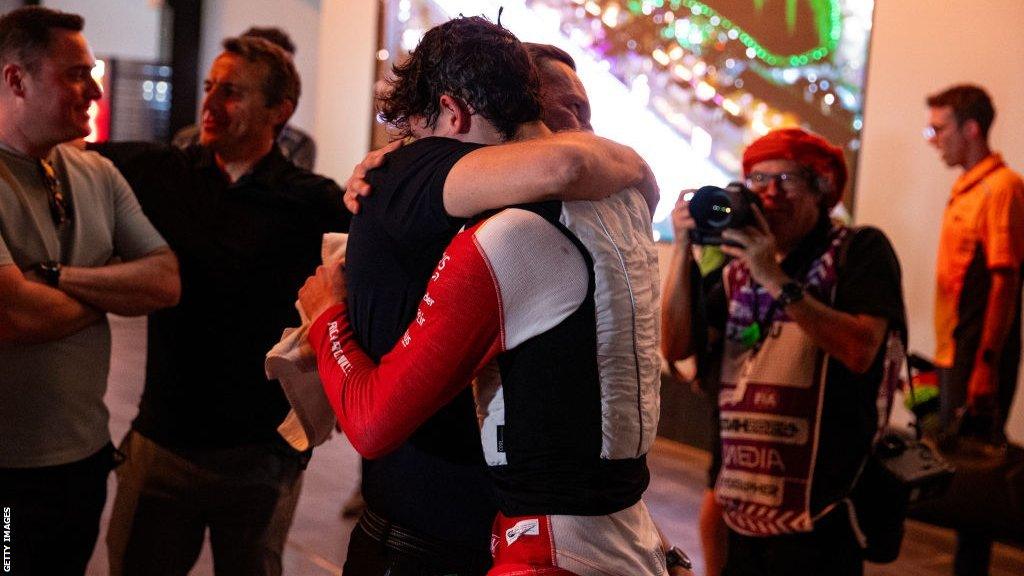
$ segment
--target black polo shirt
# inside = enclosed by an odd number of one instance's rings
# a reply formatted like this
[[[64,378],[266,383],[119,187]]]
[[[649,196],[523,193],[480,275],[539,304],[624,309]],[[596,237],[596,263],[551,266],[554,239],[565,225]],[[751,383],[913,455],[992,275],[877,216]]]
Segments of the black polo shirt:
[[[443,203],[443,186],[449,172],[459,159],[481,146],[444,138],[426,138],[405,146],[387,156],[384,164],[367,177],[374,193],[364,200],[359,213],[354,217],[347,249],[346,271],[348,280],[350,320],[360,344],[376,362],[395,345],[415,314],[430,277],[445,248],[465,222],[447,215]],[[441,540],[467,545],[486,556],[491,525],[497,512],[483,458],[472,392],[468,387],[448,405],[425,422],[402,447],[379,459],[363,461],[363,495],[370,508],[390,521]]]
[[[278,382],[266,380],[263,367],[266,352],[278,341],[284,328],[300,323],[295,304],[298,289],[320,262],[322,233],[347,230],[351,215],[343,207],[341,189],[331,180],[293,166],[276,147],[233,185],[216,164],[210,151],[198,145],[183,150],[144,143],[99,144],[93,148],[112,160],[131,184],[144,211],[178,256],[182,280],[181,304],[149,315],[146,383],[134,429],[166,448],[182,450],[227,447],[278,440],[276,430],[289,406]]]

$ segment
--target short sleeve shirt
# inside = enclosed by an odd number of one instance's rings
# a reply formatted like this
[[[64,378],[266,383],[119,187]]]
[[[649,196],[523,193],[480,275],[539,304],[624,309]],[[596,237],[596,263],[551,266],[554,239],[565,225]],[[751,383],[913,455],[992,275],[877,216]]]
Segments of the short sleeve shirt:
[[[14,265],[24,271],[43,261],[56,260],[73,266],[95,267],[107,264],[114,256],[130,261],[167,245],[145,217],[123,176],[108,161],[97,154],[62,145],[55,148],[50,158],[73,208],[71,228],[63,243],[51,217],[47,192],[36,160],[3,149],[0,154],[0,265]],[[44,343],[0,349],[0,385],[5,393],[0,408],[0,467],[28,468],[62,464],[80,460],[98,451],[109,440],[107,410],[103,402],[109,366],[110,338],[105,320],[62,339]]]
[[[361,205],[360,213],[353,219],[346,263],[349,286],[349,303],[353,326],[359,341],[375,362],[393,346],[411,320],[431,274],[445,247],[464,224],[466,220],[449,216],[444,208],[443,189],[448,173],[461,158],[482,146],[434,136],[411,143],[388,155],[383,166],[367,175],[373,192]]]
[[[62,145],[54,148],[49,160],[55,167],[72,207],[73,221],[70,242],[62,246],[51,218],[49,202],[36,160],[0,148],[0,159],[8,176],[18,184],[16,188],[6,176],[0,183],[5,190],[0,199],[0,265],[13,263],[23,270],[43,261],[52,260],[75,266],[104,266],[114,255],[126,260],[135,259],[167,244],[143,214],[128,183],[110,162],[97,154],[80,150],[72,146]]]
[[[952,367],[956,352],[955,331],[980,330],[988,295],[988,277],[992,269],[1019,269],[1024,259],[1024,184],[1020,176],[1007,167],[998,154],[992,154],[961,176],[955,184],[944,214],[937,259],[937,272],[935,322],[937,347],[935,362],[942,367]]]
[[[821,412],[821,433],[812,494],[812,509],[819,509],[825,503],[836,501],[848,489],[868,449],[878,423],[877,394],[882,375],[885,348],[884,343],[870,369],[864,374],[853,373],[837,360],[829,359],[828,384]],[[851,314],[861,314],[885,318],[890,329],[905,333],[906,325],[900,266],[894,251],[886,236],[878,229],[866,227],[855,230],[844,252],[840,251],[834,302],[830,306],[837,310]],[[783,263],[784,272],[794,277],[807,259],[820,252],[823,240],[819,226]],[[715,437],[712,469],[708,472],[713,486],[721,461],[721,442]],[[725,310],[709,311],[709,317],[721,319],[722,325],[715,326],[724,332]],[[711,300],[724,307],[725,298]]]
[[[386,156],[384,165],[367,176],[373,192],[361,205],[360,213],[353,217],[346,257],[349,318],[358,342],[375,362],[398,342],[414,314],[442,252],[466,221],[449,216],[444,209],[444,184],[451,169],[461,158],[482,146],[434,136],[408,144]],[[478,425],[471,391],[467,389],[422,425],[405,444],[383,458],[363,462],[363,495],[371,509],[393,522],[447,542],[459,542],[487,554],[489,528],[497,509],[490,493],[490,485],[480,446]]]

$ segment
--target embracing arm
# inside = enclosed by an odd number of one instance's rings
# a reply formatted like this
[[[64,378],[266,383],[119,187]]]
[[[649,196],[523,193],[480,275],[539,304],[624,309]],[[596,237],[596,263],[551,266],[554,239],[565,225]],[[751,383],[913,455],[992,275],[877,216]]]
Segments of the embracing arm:
[[[330,275],[322,269],[300,290],[300,301],[307,314],[317,318],[310,330],[309,341],[317,355],[319,371],[326,395],[352,445],[366,457],[377,457],[395,448],[435,412],[469,384],[476,372],[501,352],[557,325],[575,311],[586,296],[589,284],[584,258],[567,237],[538,215],[520,210],[507,210],[456,237],[437,266],[408,330],[377,367],[359,347],[347,322],[341,281],[325,282],[323,277]],[[339,288],[329,298],[337,304],[321,313],[325,283]]]
[[[28,280],[14,264],[0,266],[0,346],[35,344],[56,340],[78,332],[102,319],[103,313],[90,307],[60,291],[40,283]]]
[[[169,248],[163,247],[135,260],[98,267],[63,267],[58,287],[69,295],[98,309],[125,316],[145,315],[155,310],[176,305],[180,296],[180,281],[177,258]]]
[[[359,453],[368,458],[379,457],[396,448],[435,412],[449,402],[469,384],[475,372],[500,351],[500,333],[498,297],[486,263],[472,244],[471,234],[463,234],[446,252],[417,310],[417,316],[396,346],[376,366],[360,347],[348,322],[344,300],[320,314],[310,329],[309,340],[317,355],[319,371],[326,395],[345,433]],[[308,294],[300,294],[304,308],[310,309]],[[310,290],[312,278],[302,290]]]
[[[457,162],[449,173],[444,185],[444,207],[449,216],[468,217],[503,206],[551,200],[600,200],[628,187],[635,187],[644,194],[650,206],[657,203],[657,186],[647,165],[632,148],[583,132],[562,132],[532,139],[481,148],[466,155]]]

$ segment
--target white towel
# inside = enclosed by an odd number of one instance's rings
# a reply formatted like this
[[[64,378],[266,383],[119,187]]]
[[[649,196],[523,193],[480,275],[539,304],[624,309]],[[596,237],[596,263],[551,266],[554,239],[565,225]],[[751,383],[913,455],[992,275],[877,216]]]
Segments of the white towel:
[[[336,425],[336,419],[325,394],[318,374],[316,357],[306,338],[311,320],[306,318],[301,306],[295,302],[302,324],[297,328],[286,328],[281,339],[266,355],[265,370],[268,379],[278,379],[292,408],[277,429],[280,435],[295,449],[301,451],[320,445],[329,438]],[[324,266],[343,266],[348,235],[340,233],[324,234],[321,253]]]

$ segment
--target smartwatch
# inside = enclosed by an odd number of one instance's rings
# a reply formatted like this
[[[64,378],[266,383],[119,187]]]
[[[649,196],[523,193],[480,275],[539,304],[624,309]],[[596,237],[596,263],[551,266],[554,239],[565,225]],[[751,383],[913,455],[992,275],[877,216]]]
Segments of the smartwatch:
[[[777,300],[779,307],[783,309],[789,305],[800,301],[803,299],[805,294],[803,286],[798,283],[793,281],[789,281],[782,285],[780,294]]]
[[[59,283],[61,272],[61,266],[60,262],[54,261],[44,261],[37,265],[36,270],[42,278],[46,284],[52,287],[57,287]]]
[[[690,571],[692,568],[692,562],[686,554],[676,546],[673,546],[665,551],[666,564],[667,568],[680,567]]]

